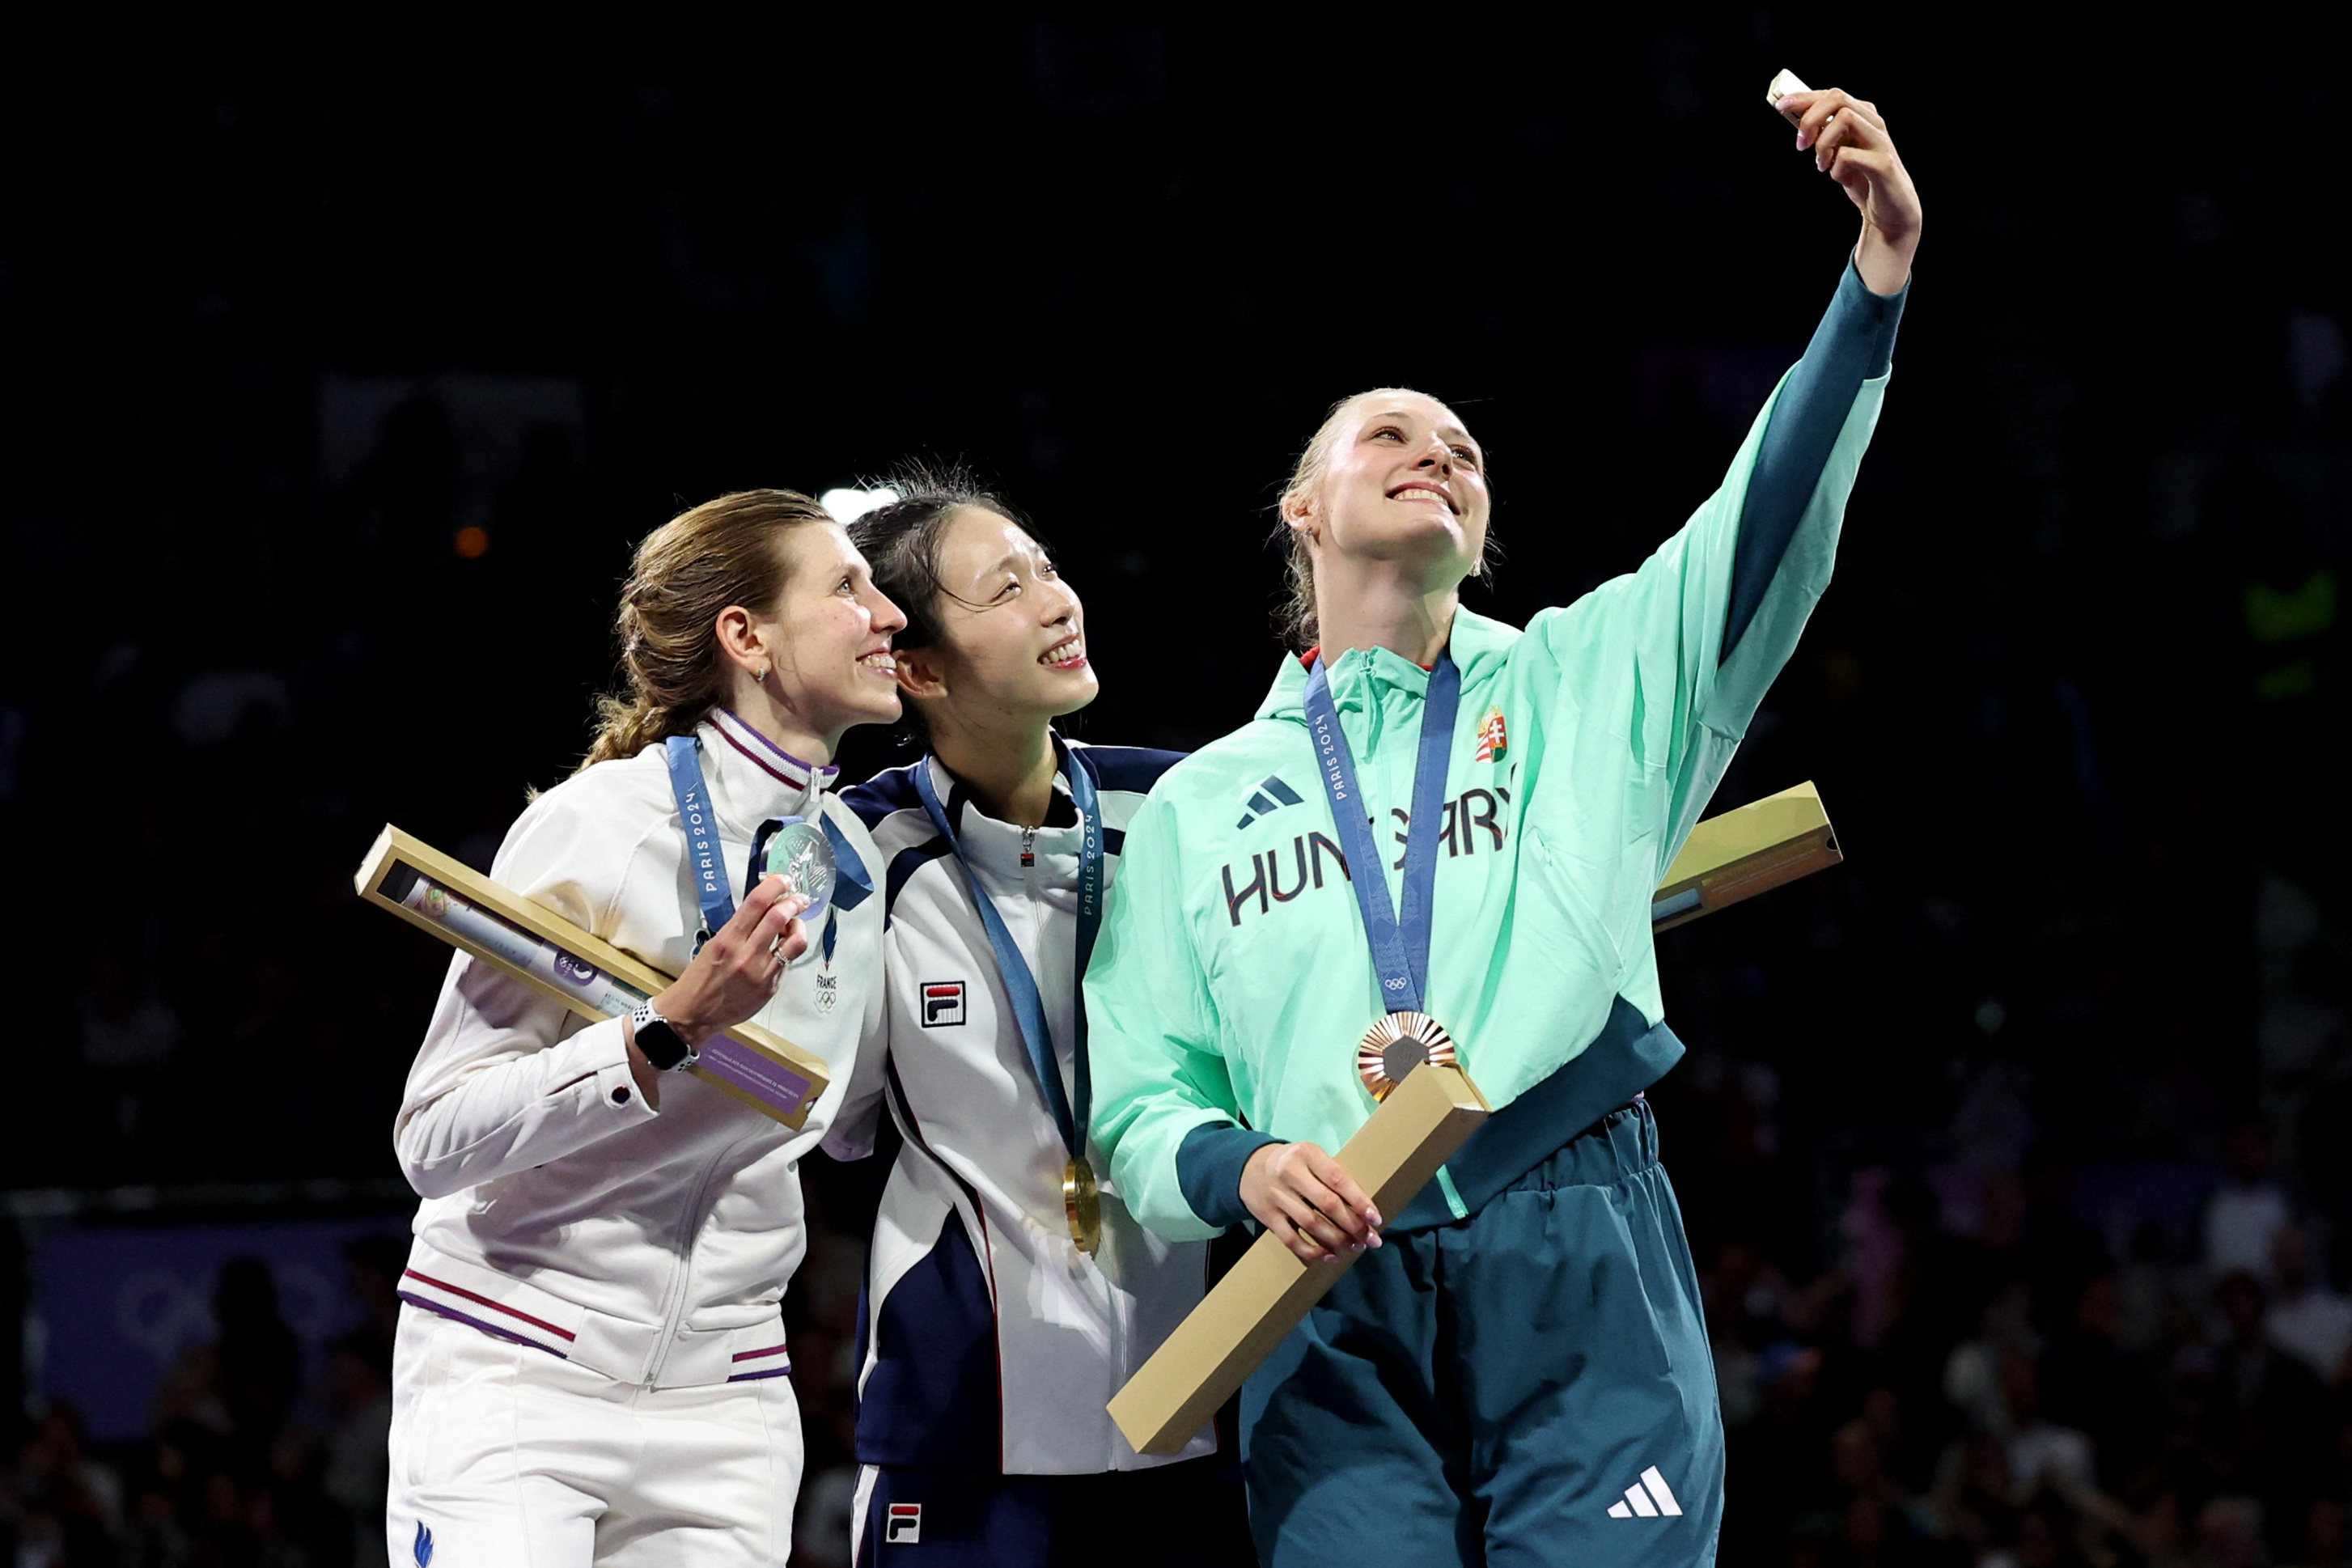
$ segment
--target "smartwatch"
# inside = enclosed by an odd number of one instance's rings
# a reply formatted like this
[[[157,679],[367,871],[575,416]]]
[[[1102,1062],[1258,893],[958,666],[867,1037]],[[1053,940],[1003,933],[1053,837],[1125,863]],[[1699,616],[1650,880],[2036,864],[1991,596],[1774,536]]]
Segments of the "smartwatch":
[[[680,1071],[694,1067],[698,1060],[698,1050],[680,1035],[671,1023],[659,1015],[649,999],[638,1005],[630,1015],[635,1043],[650,1063],[659,1071]]]

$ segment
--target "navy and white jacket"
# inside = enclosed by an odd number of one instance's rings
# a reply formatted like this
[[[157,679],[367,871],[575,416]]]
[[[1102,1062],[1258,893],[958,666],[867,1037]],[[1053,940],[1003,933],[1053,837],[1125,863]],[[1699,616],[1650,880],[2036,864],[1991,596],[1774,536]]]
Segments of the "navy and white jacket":
[[[935,757],[843,793],[873,837],[885,866],[885,1000],[881,1037],[861,1043],[857,1073],[824,1146],[840,1159],[866,1155],[885,1101],[905,1138],[876,1220],[861,1336],[856,1451],[862,1463],[1025,1474],[1087,1474],[1142,1468],[1213,1451],[1206,1428],[1179,1456],[1139,1456],[1108,1417],[1107,1402],[1202,1297],[1205,1245],[1167,1241],[1133,1220],[1109,1182],[1101,1185],[1102,1244],[1091,1258],[1072,1243],[1062,1202],[1066,1148],[1034,1073],[970,889],[920,804],[912,767],[928,767],[969,858],[1035,975],[1068,1089],[1076,1000],[1076,877],[1081,832],[1062,780],[1055,817],[1072,825],[1027,829],[988,817]],[[1071,753],[1097,783],[1108,874],[1114,877],[1126,825],[1176,752],[1071,745]]]

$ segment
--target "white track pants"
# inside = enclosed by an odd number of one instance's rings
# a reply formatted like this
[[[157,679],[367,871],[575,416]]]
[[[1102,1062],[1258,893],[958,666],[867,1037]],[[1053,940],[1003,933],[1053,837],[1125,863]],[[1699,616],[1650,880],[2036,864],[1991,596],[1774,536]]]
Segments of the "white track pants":
[[[403,1309],[396,1345],[387,1531],[393,1568],[706,1568],[781,1564],[787,1560],[803,1447],[790,1378],[656,1390],[614,1382],[533,1348],[498,1340],[467,1325],[410,1306]]]

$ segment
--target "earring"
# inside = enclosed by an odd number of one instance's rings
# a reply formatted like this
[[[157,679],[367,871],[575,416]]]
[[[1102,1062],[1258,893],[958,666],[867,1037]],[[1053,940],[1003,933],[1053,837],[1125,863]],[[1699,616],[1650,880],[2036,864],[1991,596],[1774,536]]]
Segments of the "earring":
[[[755,681],[762,684],[765,680],[768,670],[766,667],[762,667],[755,671]]]

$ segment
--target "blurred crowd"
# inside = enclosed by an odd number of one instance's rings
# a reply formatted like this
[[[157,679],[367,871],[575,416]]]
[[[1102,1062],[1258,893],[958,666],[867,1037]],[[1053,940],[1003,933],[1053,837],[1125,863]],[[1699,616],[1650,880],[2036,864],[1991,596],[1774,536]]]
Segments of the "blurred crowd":
[[[1718,1210],[1691,1212],[1731,1455],[1723,1562],[1788,1568],[2344,1568],[2352,1562],[2352,1307],[2327,1264],[2332,1221],[2281,1182],[2264,1124],[2250,1120],[2226,1131],[2224,1164],[2183,1232],[2146,1225],[2115,1248],[2084,1216],[2068,1164],[2036,1155],[2022,1167],[1852,1168],[1832,1226],[1841,1245],[1831,1267],[1804,1269]],[[363,1323],[304,1362],[261,1262],[235,1258],[222,1269],[213,1301],[218,1337],[186,1354],[163,1383],[146,1437],[92,1446],[68,1400],[36,1400],[0,1441],[0,1563],[20,1568],[383,1568],[383,1507],[400,1241],[387,1235],[348,1247],[345,1279]],[[813,1246],[785,1304],[809,1461],[800,1501],[794,1562],[847,1564],[856,1321],[870,1181],[819,1160],[811,1163]],[[1692,1136],[1776,1137],[1767,1076],[1662,1098]],[[1668,1152],[1691,1203],[1724,1173],[1689,1136]]]
[[[384,1513],[394,1331],[403,1307],[395,1293],[407,1248],[390,1226],[343,1248],[343,1284],[359,1326],[307,1352],[285,1318],[270,1267],[258,1258],[232,1257],[221,1267],[210,1303],[215,1335],[189,1350],[168,1370],[155,1398],[151,1428],[135,1440],[93,1443],[69,1394],[37,1397],[0,1422],[0,1564],[7,1568],[384,1568],[413,1554],[388,1551]],[[855,1487],[853,1365],[866,1220],[852,1218],[857,1235],[827,1218],[831,1211],[873,1207],[871,1182],[833,1167],[812,1183],[812,1247],[784,1307],[807,1458],[793,1561],[822,1568],[847,1568],[851,1494]]]
[[[1729,1563],[2210,1568],[2352,1563],[2352,1300],[2330,1282],[2310,1229],[2271,1170],[2267,1131],[2247,1122],[2230,1134],[2227,1179],[2208,1198],[2192,1238],[2147,1228],[2112,1249],[2069,1202],[2070,1170],[2060,1163],[1972,1173],[1938,1193],[1916,1177],[1860,1171],[1837,1224],[1846,1247],[1839,1268],[1794,1277],[1746,1236],[1725,1235],[1701,1270],[1731,1449],[1724,1560]],[[1955,1202],[1975,1208],[1973,1225],[1953,1224]]]
[[[394,1239],[355,1241],[346,1252],[348,1284],[364,1321],[306,1367],[297,1338],[281,1316],[271,1270],[256,1258],[231,1258],[221,1269],[212,1302],[218,1337],[188,1352],[170,1372],[154,1406],[152,1431],[141,1442],[92,1446],[71,1403],[46,1399],[13,1420],[0,1456],[0,1561],[16,1568],[334,1568],[387,1563],[383,1524],[396,1284],[405,1252]]]

